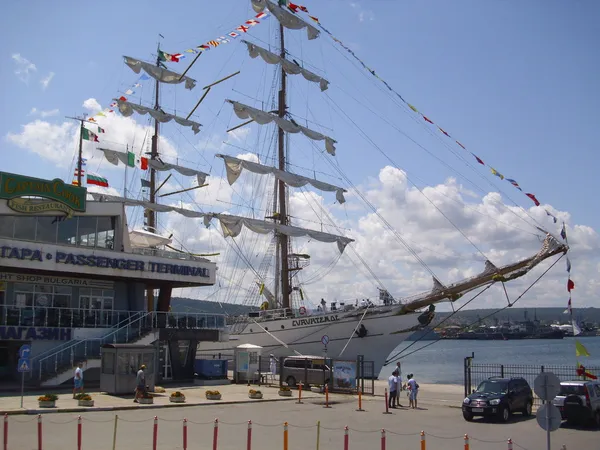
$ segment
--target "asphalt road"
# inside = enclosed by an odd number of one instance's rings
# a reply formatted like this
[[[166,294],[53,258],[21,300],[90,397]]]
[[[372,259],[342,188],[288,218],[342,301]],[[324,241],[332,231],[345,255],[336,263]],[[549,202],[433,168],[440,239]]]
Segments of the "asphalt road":
[[[381,428],[387,429],[387,448],[419,450],[420,431],[425,430],[428,449],[462,450],[464,433],[469,434],[471,450],[506,450],[508,437],[513,438],[515,450],[546,450],[546,436],[534,418],[526,420],[515,414],[511,423],[502,424],[477,420],[471,423],[464,422],[460,409],[443,406],[426,405],[420,410],[399,409],[388,415],[382,414],[382,399],[365,399],[363,406],[366,412],[357,412],[355,402],[335,404],[327,410],[322,405],[308,402],[300,405],[293,401],[215,406],[201,406],[119,412],[116,449],[125,450],[137,450],[152,449],[153,431],[153,416],[158,415],[158,450],[182,449],[182,419],[188,418],[188,449],[211,449],[215,418],[219,418],[218,450],[246,450],[247,420],[253,420],[252,448],[266,450],[283,449],[283,421],[289,422],[289,450],[316,449],[317,430],[316,423],[321,420],[320,450],[342,450],[344,446],[344,426],[349,426],[349,449],[380,449]],[[43,450],[63,450],[76,449],[77,415],[64,413],[43,415]],[[109,412],[82,413],[83,450],[111,450],[112,446],[115,413]],[[8,450],[37,449],[37,416],[9,416]],[[564,443],[568,449],[596,449],[600,440],[600,430],[568,428],[564,426],[552,434],[552,449],[560,449]]]

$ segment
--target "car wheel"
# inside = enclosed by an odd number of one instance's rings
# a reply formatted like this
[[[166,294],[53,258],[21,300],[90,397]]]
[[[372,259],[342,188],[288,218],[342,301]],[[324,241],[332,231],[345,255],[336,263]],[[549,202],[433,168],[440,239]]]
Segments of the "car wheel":
[[[289,376],[286,380],[288,386],[291,387],[296,387],[296,380],[293,376]]]
[[[473,415],[471,412],[467,411],[463,411],[463,416],[465,420],[470,422],[472,421],[474,416]]]
[[[523,412],[524,417],[528,417],[532,415],[532,402],[530,401],[528,401],[525,408]]]
[[[507,406],[501,406],[499,412],[499,416],[500,420],[504,423],[508,422],[508,421],[510,418],[511,413],[509,407]]]

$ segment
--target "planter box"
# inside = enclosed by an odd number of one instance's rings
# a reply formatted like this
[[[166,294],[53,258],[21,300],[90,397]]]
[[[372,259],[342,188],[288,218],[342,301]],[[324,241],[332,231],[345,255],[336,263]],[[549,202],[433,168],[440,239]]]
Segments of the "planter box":
[[[141,404],[153,404],[153,398],[138,398],[138,403]]]
[[[206,395],[207,400],[220,400],[222,396],[221,394],[217,395]]]
[[[56,401],[39,401],[39,407],[42,408],[54,408],[56,405]]]
[[[254,399],[261,399],[263,398],[263,394],[261,393],[257,394],[249,394],[249,398]]]
[[[279,396],[291,397],[292,396],[292,392],[291,390],[289,391],[278,391]]]
[[[170,402],[175,403],[183,403],[185,402],[185,398],[183,397],[169,397]]]
[[[93,407],[94,405],[94,400],[78,400],[78,406],[87,407]]]

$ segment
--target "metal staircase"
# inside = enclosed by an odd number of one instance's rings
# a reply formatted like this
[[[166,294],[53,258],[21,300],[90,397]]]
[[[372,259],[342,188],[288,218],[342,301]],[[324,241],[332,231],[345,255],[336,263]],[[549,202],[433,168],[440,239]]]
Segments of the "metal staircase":
[[[97,360],[99,366],[102,345],[110,344],[137,343],[153,331],[152,313],[144,312],[137,312],[127,319],[118,324],[115,328],[103,336],[79,340],[73,340],[43,353],[32,358],[32,368],[30,384],[44,385],[62,375],[67,374],[65,381],[71,376],[70,372],[78,361],[86,361]]]

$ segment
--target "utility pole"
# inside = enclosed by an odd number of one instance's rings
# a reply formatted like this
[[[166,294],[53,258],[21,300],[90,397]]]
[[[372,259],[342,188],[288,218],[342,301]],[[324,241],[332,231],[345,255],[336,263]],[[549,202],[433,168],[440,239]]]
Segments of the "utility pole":
[[[67,120],[68,119],[76,120],[80,122],[79,139],[78,155],[77,170],[77,180],[78,186],[82,187],[82,151],[83,135],[84,123],[91,123],[97,126],[97,124],[86,119],[87,115],[84,113],[82,118],[66,116]]]

